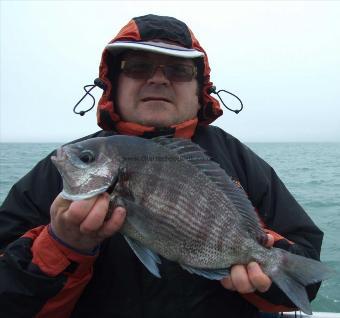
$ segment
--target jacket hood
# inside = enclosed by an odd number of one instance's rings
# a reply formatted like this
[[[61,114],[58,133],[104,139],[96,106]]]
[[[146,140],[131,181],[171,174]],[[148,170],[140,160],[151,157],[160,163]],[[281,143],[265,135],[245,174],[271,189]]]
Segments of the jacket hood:
[[[114,88],[112,82],[114,83],[113,77],[118,76],[117,72],[119,60],[118,56],[120,51],[126,50],[132,45],[131,49],[136,49],[134,43],[139,44],[142,50],[153,50],[148,48],[148,43],[164,42],[173,44],[174,49],[180,53],[173,54],[164,51],[172,49],[164,48],[159,48],[165,52],[160,53],[178,56],[186,54],[188,58],[194,58],[202,60],[203,81],[200,94],[201,108],[198,114],[197,123],[203,125],[207,125],[223,114],[218,101],[209,94],[211,88],[213,84],[210,80],[210,69],[207,55],[192,32],[185,23],[172,17],[152,15],[147,15],[134,18],[125,26],[120,31],[113,40],[112,39],[103,51],[99,71],[99,78],[106,84],[106,88],[102,96],[99,101],[97,109],[97,122],[100,127],[105,130],[110,130],[124,127],[124,123],[117,112],[114,103]],[[136,124],[137,130],[134,134],[141,135],[144,126]],[[145,131],[150,131],[153,127],[145,127]],[[129,132],[134,124],[129,122]],[[182,122],[179,127],[186,126]],[[112,46],[116,51],[112,53]],[[178,51],[180,47],[184,53]],[[176,128],[176,125],[171,128]]]

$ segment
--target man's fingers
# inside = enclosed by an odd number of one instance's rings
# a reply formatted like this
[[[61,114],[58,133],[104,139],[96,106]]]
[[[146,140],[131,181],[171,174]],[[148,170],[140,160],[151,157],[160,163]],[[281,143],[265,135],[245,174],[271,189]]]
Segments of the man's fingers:
[[[234,291],[235,289],[235,287],[234,287],[230,276],[228,276],[224,278],[220,281],[223,287],[230,290]]]
[[[267,234],[267,238],[266,247],[271,248],[269,247],[273,247],[274,243],[274,239],[273,235],[269,234]]]
[[[52,204],[50,209],[51,211],[51,215],[55,215],[56,213],[60,213],[67,210],[70,205],[73,202],[65,199],[59,194],[55,199]]]
[[[248,264],[247,268],[249,280],[252,286],[254,286],[257,290],[261,292],[265,292],[270,288],[271,284],[272,283],[270,278],[265,274],[264,274],[259,265],[255,262],[252,262]]]
[[[245,266],[243,265],[234,265],[231,269],[231,277],[232,283],[236,290],[240,293],[250,293],[255,291],[255,289],[252,285],[248,277],[248,274]]]
[[[73,201],[67,210],[66,210],[64,216],[63,214],[64,219],[73,224],[79,224],[83,222],[89,213],[96,202],[98,198],[99,197],[94,197],[89,199],[77,201]]]
[[[107,213],[110,199],[109,195],[107,193],[103,193],[103,194],[99,196],[92,207],[90,211],[80,225],[80,231],[85,234],[90,233],[96,231],[102,226]]]
[[[126,212],[125,208],[121,207],[118,207],[114,209],[114,210],[111,217],[104,223],[102,227],[98,232],[98,236],[105,238],[111,236],[121,228],[124,222],[126,216]]]

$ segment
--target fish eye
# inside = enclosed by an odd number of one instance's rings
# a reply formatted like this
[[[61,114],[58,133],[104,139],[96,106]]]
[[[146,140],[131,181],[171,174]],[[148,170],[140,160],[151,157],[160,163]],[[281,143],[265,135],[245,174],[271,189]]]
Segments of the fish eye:
[[[94,155],[93,151],[89,150],[85,150],[81,151],[81,152],[79,156],[79,159],[83,162],[88,164],[89,163],[93,162],[96,158],[95,157],[95,153]]]

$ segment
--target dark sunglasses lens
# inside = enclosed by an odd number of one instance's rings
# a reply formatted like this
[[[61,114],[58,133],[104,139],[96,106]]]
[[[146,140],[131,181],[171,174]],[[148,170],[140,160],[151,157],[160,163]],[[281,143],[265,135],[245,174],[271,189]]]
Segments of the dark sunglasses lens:
[[[169,80],[174,81],[180,82],[191,81],[195,75],[195,70],[194,66],[190,65],[180,64],[173,64],[162,66],[155,65],[149,62],[137,61],[126,61],[123,65],[122,69],[125,75],[132,78],[137,79],[147,79],[151,77],[154,73],[157,67],[161,67],[163,70],[165,75]]]
[[[153,64],[144,62],[132,61],[127,61],[124,66],[123,70],[126,75],[133,78],[138,79],[146,79],[150,77],[152,73],[153,69]]]
[[[165,73],[168,79],[174,81],[183,82],[192,80],[194,76],[194,67],[190,65],[178,64],[175,64],[171,65],[165,66]]]

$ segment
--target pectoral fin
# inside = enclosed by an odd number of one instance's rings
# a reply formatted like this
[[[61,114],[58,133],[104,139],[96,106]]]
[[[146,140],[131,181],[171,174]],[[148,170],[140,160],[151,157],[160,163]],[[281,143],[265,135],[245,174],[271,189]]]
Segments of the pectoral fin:
[[[150,272],[155,276],[159,278],[161,278],[157,264],[161,264],[161,261],[158,255],[153,252],[142,245],[138,242],[132,239],[125,236],[124,237],[131,248],[139,259]]]
[[[148,209],[140,205],[139,204],[121,196],[117,195],[110,203],[109,211],[113,211],[117,207],[122,207],[126,209],[127,213],[127,217],[125,222],[129,223],[130,225],[144,237],[149,237],[150,229],[149,223],[144,220],[151,219],[153,215]]]

